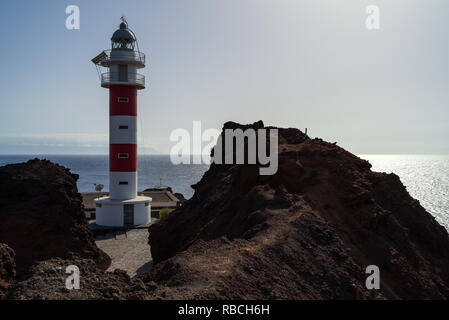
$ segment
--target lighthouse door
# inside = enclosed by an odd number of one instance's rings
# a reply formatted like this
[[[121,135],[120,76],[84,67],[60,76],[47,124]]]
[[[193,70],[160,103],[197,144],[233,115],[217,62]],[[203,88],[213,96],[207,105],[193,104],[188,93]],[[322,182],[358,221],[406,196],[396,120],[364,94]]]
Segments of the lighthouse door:
[[[128,65],[120,64],[118,65],[119,75],[119,81],[122,82],[127,82],[128,80]]]
[[[125,204],[124,207],[124,225],[126,226],[130,226],[134,225],[134,205],[130,204]]]

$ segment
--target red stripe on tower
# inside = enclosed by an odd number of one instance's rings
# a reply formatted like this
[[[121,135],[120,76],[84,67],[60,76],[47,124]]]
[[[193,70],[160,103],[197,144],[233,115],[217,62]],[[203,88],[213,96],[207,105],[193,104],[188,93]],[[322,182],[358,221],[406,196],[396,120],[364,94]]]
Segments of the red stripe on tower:
[[[110,144],[110,159],[109,164],[111,172],[133,172],[137,171],[137,144]]]
[[[122,115],[131,116],[137,116],[137,87],[133,86],[110,86],[110,116]]]

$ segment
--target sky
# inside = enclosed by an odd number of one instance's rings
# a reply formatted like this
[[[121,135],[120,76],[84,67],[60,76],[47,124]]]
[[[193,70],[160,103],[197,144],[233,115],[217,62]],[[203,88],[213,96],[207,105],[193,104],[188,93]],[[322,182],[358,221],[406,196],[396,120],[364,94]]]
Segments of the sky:
[[[333,142],[356,154],[449,154],[449,18],[449,2],[445,0],[168,0],[25,1],[2,1],[0,27],[2,42],[0,65],[0,154],[91,154],[108,153],[108,91],[102,88],[94,65],[90,60],[103,50],[110,49],[110,37],[118,27],[121,15],[125,15],[130,27],[136,34],[140,48],[147,56],[147,67],[141,71],[147,78],[147,88],[139,93],[139,152],[167,154],[175,143],[169,140],[170,133],[179,127],[192,132],[192,122],[200,119],[203,129],[220,128],[227,120],[248,124],[262,119],[267,126],[307,128],[309,135]],[[80,9],[80,30],[68,30],[65,26],[67,5],[77,5]],[[368,30],[365,26],[367,5],[377,5],[380,9],[380,30]]]

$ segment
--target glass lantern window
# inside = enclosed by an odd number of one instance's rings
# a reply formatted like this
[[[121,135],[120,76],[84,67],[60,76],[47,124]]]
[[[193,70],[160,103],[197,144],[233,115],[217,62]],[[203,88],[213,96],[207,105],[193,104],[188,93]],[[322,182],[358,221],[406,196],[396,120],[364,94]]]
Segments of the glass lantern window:
[[[115,49],[123,49],[134,50],[134,41],[130,42],[126,41],[113,41],[112,44],[112,48]]]

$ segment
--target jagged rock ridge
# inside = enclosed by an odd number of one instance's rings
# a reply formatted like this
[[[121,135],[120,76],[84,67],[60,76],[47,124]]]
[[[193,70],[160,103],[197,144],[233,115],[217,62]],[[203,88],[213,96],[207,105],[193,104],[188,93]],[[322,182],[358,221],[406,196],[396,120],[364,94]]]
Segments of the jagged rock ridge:
[[[259,176],[259,165],[212,165],[195,188],[194,196],[162,222],[149,228],[149,241],[155,263],[154,269],[143,277],[159,284],[154,296],[173,298],[300,299],[408,299],[449,298],[449,238],[446,230],[410,196],[396,175],[372,172],[370,164],[336,145],[317,139],[311,139],[297,129],[279,129],[279,170],[274,176]],[[365,286],[365,267],[376,264],[381,270],[381,290],[367,290]],[[263,128],[262,121],[249,126],[227,123],[224,128]]]

